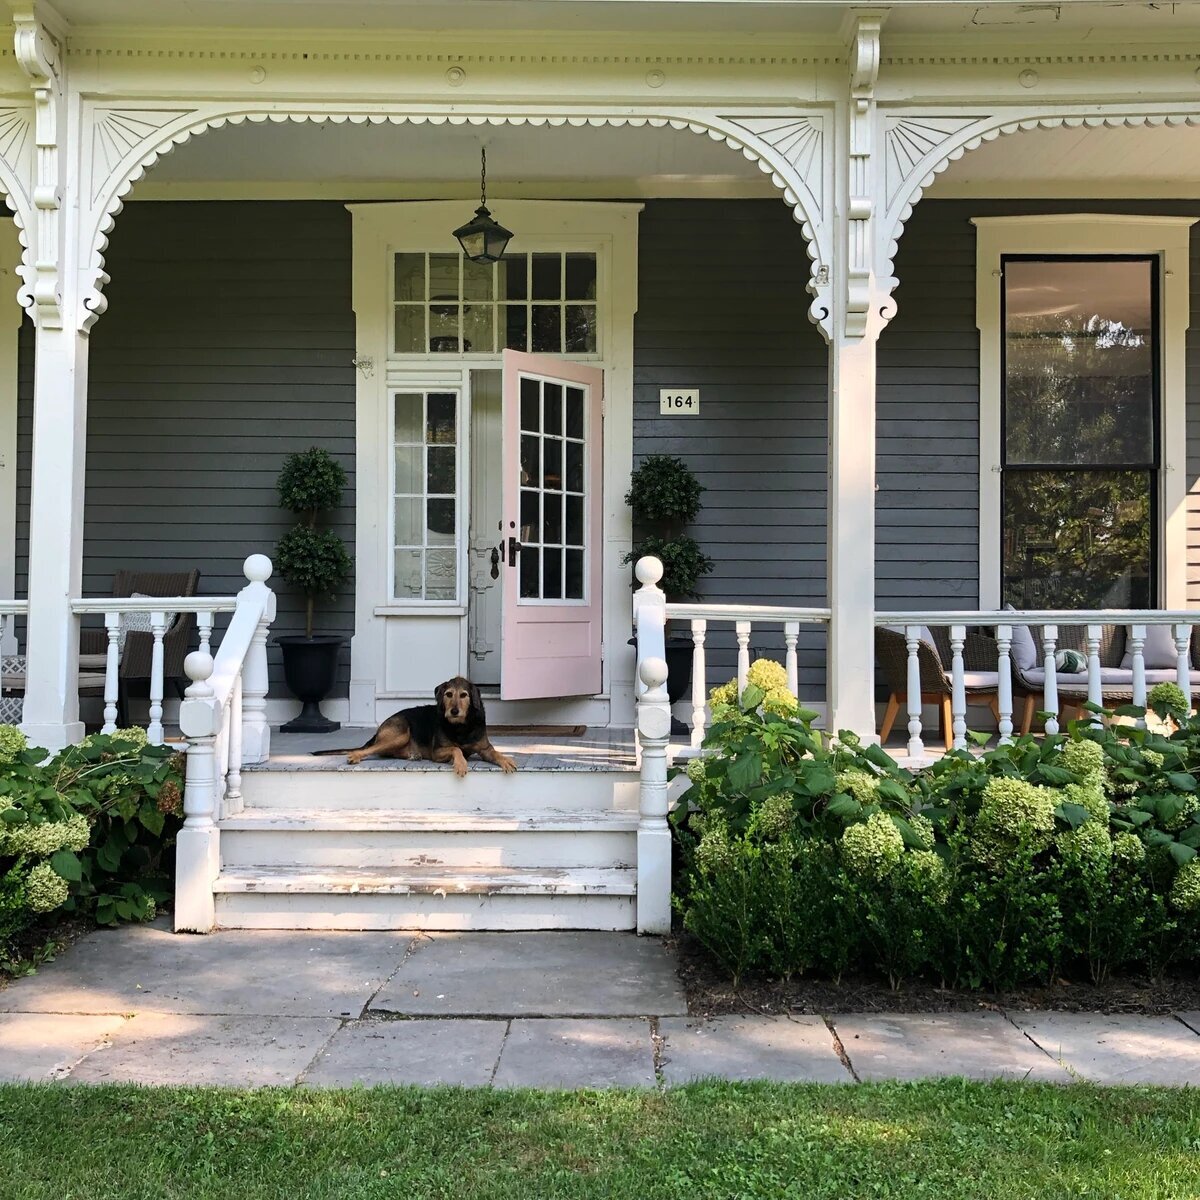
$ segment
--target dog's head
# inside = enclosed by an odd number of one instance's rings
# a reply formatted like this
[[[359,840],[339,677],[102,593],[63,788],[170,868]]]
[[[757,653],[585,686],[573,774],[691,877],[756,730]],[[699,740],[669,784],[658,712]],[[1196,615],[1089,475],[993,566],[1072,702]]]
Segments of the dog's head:
[[[438,685],[435,691],[435,701],[442,719],[451,724],[462,725],[482,713],[482,704],[477,686],[462,676],[457,676]]]

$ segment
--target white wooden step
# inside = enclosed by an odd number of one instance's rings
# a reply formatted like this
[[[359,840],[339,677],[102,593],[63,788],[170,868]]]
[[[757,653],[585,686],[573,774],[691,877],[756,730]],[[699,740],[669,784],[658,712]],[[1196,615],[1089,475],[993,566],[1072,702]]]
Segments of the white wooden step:
[[[519,771],[508,776],[494,769],[473,771],[460,780],[448,767],[434,771],[403,769],[246,769],[241,782],[244,808],[288,808],[308,810],[391,808],[405,811],[439,809],[455,811],[483,810],[516,812],[612,809],[636,810],[638,806],[638,775],[627,771]]]
[[[377,868],[398,871],[418,866],[499,868],[625,867],[636,862],[637,813],[619,810],[503,812],[385,809],[280,809],[250,809],[220,822],[222,863],[227,867],[266,866],[308,868]]]
[[[496,930],[566,929],[630,929],[636,926],[636,870],[626,868],[516,869],[423,867],[394,872],[350,868],[304,869],[268,868],[259,866],[223,870],[215,885],[218,925],[226,928]]]

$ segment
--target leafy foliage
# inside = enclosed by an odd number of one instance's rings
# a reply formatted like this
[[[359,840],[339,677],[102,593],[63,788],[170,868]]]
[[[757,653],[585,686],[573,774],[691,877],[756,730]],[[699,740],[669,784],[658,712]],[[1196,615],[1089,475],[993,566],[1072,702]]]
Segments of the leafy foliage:
[[[713,563],[710,557],[703,553],[696,541],[692,537],[682,535],[672,538],[649,536],[642,538],[631,552],[625,555],[623,561],[631,564],[647,554],[661,559],[664,571],[660,586],[668,597],[696,598],[696,585],[700,577],[713,571]]]
[[[849,965],[880,971],[894,984],[918,975],[958,986],[1004,989],[1074,974],[1100,983],[1115,971],[1159,972],[1172,963],[1200,959],[1200,718],[1177,714],[1169,736],[1153,729],[1074,722],[1067,735],[1023,738],[985,753],[958,750],[915,775],[845,731],[835,740],[811,728],[812,713],[767,711],[765,689],[750,685],[735,705],[714,692],[714,719],[701,756],[687,763],[689,785],[672,817],[683,861],[674,901],[686,927],[735,978],[753,969],[784,976],[811,969],[837,977]]]
[[[635,520],[645,522],[674,521],[685,524],[695,519],[701,508],[700,496],[705,490],[685,462],[676,456],[654,454],[646,457],[631,475],[630,488],[625,497],[625,503],[630,506]]]
[[[182,813],[182,761],[172,748],[146,746],[144,731],[134,729],[92,736],[51,756],[40,748],[22,748],[0,764],[0,949],[40,914],[57,910],[91,913],[100,924],[151,918],[169,894],[170,852]],[[0,738],[11,740],[11,727],[0,727]]]
[[[317,529],[320,515],[339,506],[347,480],[344,469],[326,450],[315,446],[306,451],[293,453],[286,458],[277,483],[280,506],[304,517],[304,521],[282,537],[276,546],[275,563],[283,579],[299,588],[306,597],[306,637],[312,637],[315,602],[319,599],[333,599],[339,586],[350,576],[352,561],[343,541],[334,531]]]

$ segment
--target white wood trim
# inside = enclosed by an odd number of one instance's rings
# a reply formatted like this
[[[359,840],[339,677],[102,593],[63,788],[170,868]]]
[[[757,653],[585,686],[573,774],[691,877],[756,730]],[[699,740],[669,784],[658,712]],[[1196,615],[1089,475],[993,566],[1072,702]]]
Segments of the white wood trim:
[[[469,398],[469,371],[499,367],[499,356],[390,356],[390,253],[395,250],[457,251],[451,232],[468,214],[461,200],[440,201],[348,205],[353,221],[353,304],[356,315],[358,371],[356,429],[356,596],[351,658],[351,721],[374,724],[377,699],[394,694],[384,684],[386,622],[402,613],[447,616],[461,621],[460,663],[447,665],[447,674],[468,668],[467,618],[460,606],[398,605],[389,594],[387,494],[392,466],[388,393],[399,385],[456,387]],[[630,602],[628,569],[620,560],[632,543],[632,522],[624,497],[633,462],[633,320],[637,304],[637,223],[642,204],[508,199],[494,206],[497,218],[516,231],[513,251],[593,249],[597,255],[597,298],[602,333],[598,355],[578,357],[605,369],[603,583],[604,664],[601,696],[609,696],[612,722],[632,725],[634,652],[626,646]],[[464,508],[461,553],[466,554],[465,529],[471,515]],[[469,479],[469,455],[460,482]],[[469,409],[461,418],[469,430]]]
[[[1075,213],[972,218],[977,230],[976,263],[976,323],[980,332],[979,603],[982,609],[999,609],[1001,592],[1001,458],[1002,352],[1000,262],[1004,254],[1147,254],[1160,259],[1161,434],[1160,508],[1159,600],[1167,608],[1182,609],[1187,603],[1186,335],[1189,324],[1189,235],[1196,218],[1152,215]]]
[[[5,298],[4,318],[0,322],[0,596],[15,596],[17,511],[18,386],[18,343],[24,312],[15,299],[19,281],[16,268],[21,261],[22,249],[15,224],[11,219],[0,222],[0,292]],[[0,653],[11,654],[18,652],[13,622],[6,622],[0,644]]]

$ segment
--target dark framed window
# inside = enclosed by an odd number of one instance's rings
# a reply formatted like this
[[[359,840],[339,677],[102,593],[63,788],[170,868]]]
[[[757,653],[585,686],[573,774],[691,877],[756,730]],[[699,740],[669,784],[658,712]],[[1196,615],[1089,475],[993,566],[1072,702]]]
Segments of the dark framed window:
[[[1021,608],[1147,608],[1157,604],[1159,477],[1161,467],[1159,265],[1155,256],[1011,256],[1002,257],[1002,319],[1001,532],[1002,602]]]

